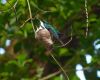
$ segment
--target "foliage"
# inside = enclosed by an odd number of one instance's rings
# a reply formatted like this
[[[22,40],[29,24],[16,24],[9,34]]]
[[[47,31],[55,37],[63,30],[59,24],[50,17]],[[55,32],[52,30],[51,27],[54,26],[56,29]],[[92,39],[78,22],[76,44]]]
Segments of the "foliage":
[[[88,4],[89,22],[89,30],[87,38],[85,38],[86,28],[86,23],[85,4],[84,6],[85,2],[84,0],[29,0],[30,2],[31,9],[33,18],[37,17],[42,20],[48,21],[50,24],[54,25],[56,29],[65,34],[66,38],[64,38],[64,41],[67,42],[71,36],[70,37],[71,27],[72,25],[73,35],[73,39],[67,46],[60,48],[55,48],[53,52],[52,52],[56,58],[63,66],[69,76],[70,80],[79,80],[75,73],[75,68],[77,64],[81,64],[84,68],[84,72],[87,79],[88,80],[99,80],[99,79],[96,74],[96,70],[100,70],[100,45],[98,50],[95,46],[100,44],[100,0],[94,0],[96,1],[88,0]],[[0,80],[38,80],[41,78],[50,74],[57,73],[57,75],[51,77],[50,80],[63,80],[62,73],[60,72],[58,73],[56,72],[60,70],[58,66],[53,59],[49,56],[45,55],[46,51],[44,45],[40,42],[35,39],[34,32],[31,23],[30,19],[25,23],[26,20],[30,18],[27,0],[20,0],[16,3],[17,0],[8,0],[5,4],[0,0],[0,47],[4,48],[6,52],[5,53],[5,54],[0,55]],[[85,55],[88,54],[92,56],[92,62],[88,64],[86,62]],[[11,40],[10,46],[6,46],[6,42],[7,40]],[[94,46],[94,42],[99,39],[98,43]],[[54,44],[58,43],[54,38]],[[89,69],[86,68],[88,67]]]

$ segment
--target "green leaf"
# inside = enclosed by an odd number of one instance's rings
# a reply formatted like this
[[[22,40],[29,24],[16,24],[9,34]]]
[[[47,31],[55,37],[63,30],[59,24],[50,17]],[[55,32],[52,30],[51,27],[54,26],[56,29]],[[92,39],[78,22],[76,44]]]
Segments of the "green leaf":
[[[59,56],[63,56],[70,55],[70,54],[67,48],[63,48],[59,50]]]

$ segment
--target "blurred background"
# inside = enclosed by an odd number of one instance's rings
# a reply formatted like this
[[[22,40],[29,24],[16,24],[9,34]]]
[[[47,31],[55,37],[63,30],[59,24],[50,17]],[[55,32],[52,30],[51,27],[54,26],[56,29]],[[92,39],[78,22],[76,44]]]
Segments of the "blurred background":
[[[65,34],[64,37],[64,42],[66,42],[70,39],[71,27],[72,25],[73,33],[73,40],[66,46],[62,48],[55,48],[53,52],[52,52],[57,60],[58,60],[64,69],[67,73],[70,79],[71,80],[100,80],[100,0],[87,0],[87,6],[89,17],[89,29],[87,38],[85,38],[86,28],[86,19],[85,4],[85,0],[29,0],[31,8],[33,18],[37,16],[39,19],[47,21],[51,24],[62,33]],[[48,56],[45,55],[46,51],[46,50],[43,44],[35,39],[34,31],[33,31],[30,20],[26,20],[30,18],[28,7],[27,0],[0,0],[0,80],[64,80],[64,77],[62,72],[60,72],[60,68],[59,67],[55,62],[52,57]],[[54,38],[54,43],[55,45],[58,43]],[[26,23],[24,22],[27,21]]]

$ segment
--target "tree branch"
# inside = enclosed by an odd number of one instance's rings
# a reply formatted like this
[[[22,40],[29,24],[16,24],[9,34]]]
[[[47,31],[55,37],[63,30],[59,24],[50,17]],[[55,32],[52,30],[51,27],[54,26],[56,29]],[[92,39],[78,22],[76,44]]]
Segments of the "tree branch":
[[[5,10],[0,10],[0,12],[5,12],[9,11],[15,7],[17,5],[18,1],[19,0],[17,0],[13,6],[9,5],[11,6],[9,9]],[[7,0],[7,2],[8,2],[8,1]]]
[[[21,28],[32,18],[29,18],[26,20],[25,21],[20,27]]]
[[[89,24],[88,17],[88,11],[87,7],[88,9],[87,4],[87,0],[85,0],[85,8],[86,20],[86,38],[88,34],[88,28]]]
[[[27,0],[28,7],[30,16],[32,27],[35,34],[35,30],[32,19],[32,14],[30,5],[29,0]]]
[[[60,70],[56,72],[55,72],[44,77],[38,80],[47,80],[61,73],[61,70]],[[85,68],[79,70],[73,69],[71,69],[64,72],[78,71],[84,71],[90,69],[89,67],[85,67]]]
[[[61,71],[60,70],[56,72],[44,77],[38,80],[46,80],[51,78],[59,74],[60,74]]]
[[[69,78],[67,74],[66,73],[66,72],[60,64],[56,59],[52,53],[50,54],[51,56],[60,68],[64,74],[67,79],[69,80]]]

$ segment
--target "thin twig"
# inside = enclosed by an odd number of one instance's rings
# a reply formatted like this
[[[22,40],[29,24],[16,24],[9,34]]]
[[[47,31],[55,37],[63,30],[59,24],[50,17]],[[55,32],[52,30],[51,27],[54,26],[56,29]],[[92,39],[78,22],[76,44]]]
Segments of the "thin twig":
[[[59,46],[56,46],[56,48],[61,47],[63,47],[67,45],[72,41],[73,37],[72,38],[73,32],[72,25],[71,27],[71,32],[69,41],[68,41],[65,43],[63,43],[59,38],[59,42],[63,45]]]
[[[88,28],[89,24],[88,17],[88,11],[87,7],[88,9],[87,4],[87,0],[85,0],[85,8],[86,20],[86,38],[88,34]]]
[[[47,80],[59,74],[60,74],[61,71],[60,70],[56,72],[44,77],[38,80]]]
[[[31,20],[30,16],[28,19],[24,21],[24,23],[19,27],[21,28],[30,20]],[[38,13],[36,11],[35,15],[36,14],[32,19],[33,20],[37,17]]]
[[[18,22],[16,10],[16,7],[15,9],[16,6],[12,6],[12,10],[13,9],[15,14],[16,22]],[[12,5],[7,1],[9,3],[10,7]],[[15,4],[17,5],[17,3]],[[17,1],[18,1],[19,0],[17,0]]]
[[[29,12],[31,21],[32,27],[35,34],[35,30],[32,19],[32,14],[30,5],[29,0],[27,0]]]
[[[69,80],[69,77],[68,76],[61,65],[60,64],[56,59],[52,53],[50,54],[51,56],[60,68],[64,74],[67,78]]]
[[[8,9],[6,10],[0,10],[1,14],[3,11],[3,13],[9,11],[15,7],[17,5],[18,1],[19,0],[16,0],[15,4]]]
[[[56,76],[61,73],[61,70],[58,71],[53,73],[52,73],[38,80],[47,80],[55,76]],[[73,69],[68,70],[65,72],[77,71],[84,71],[89,69],[89,67],[85,67],[85,68],[79,70]]]
[[[34,7],[40,11],[43,13],[41,14],[44,14],[49,12],[53,12],[54,11],[50,11],[44,10],[38,7],[39,6],[34,3]]]
[[[18,20],[16,10],[14,6],[14,11],[16,18],[16,22],[18,22]]]
[[[72,37],[73,33],[72,26],[71,27],[71,32],[70,37],[71,37],[69,41],[60,47],[63,47],[67,45],[72,41]]]
[[[25,21],[20,27],[21,28],[32,18],[29,18],[26,20]]]

